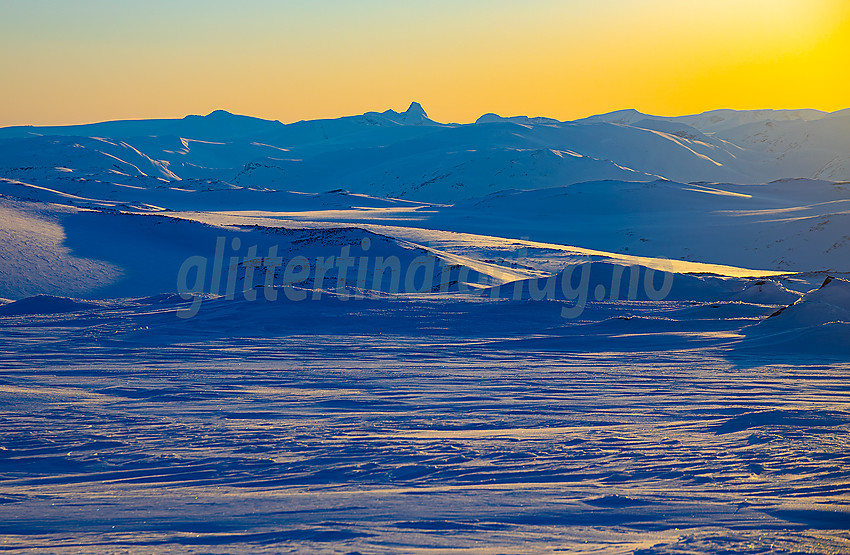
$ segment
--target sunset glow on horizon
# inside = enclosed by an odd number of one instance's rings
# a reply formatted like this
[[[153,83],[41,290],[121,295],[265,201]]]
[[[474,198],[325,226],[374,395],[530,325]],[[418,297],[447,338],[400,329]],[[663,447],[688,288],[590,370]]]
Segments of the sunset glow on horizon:
[[[850,3],[843,0],[694,0],[595,0],[510,2],[502,0],[433,1],[426,4],[372,0],[359,2],[254,0],[237,4],[223,1],[144,2],[92,0],[71,3],[54,0],[0,0],[0,125],[57,125],[119,119],[178,117],[221,109],[284,122],[349,115],[372,110],[405,109],[412,100],[420,102],[433,120],[468,122],[487,112],[572,119],[627,108],[660,115],[678,115],[715,109],[808,108],[831,111],[850,107],[844,85],[850,50]]]

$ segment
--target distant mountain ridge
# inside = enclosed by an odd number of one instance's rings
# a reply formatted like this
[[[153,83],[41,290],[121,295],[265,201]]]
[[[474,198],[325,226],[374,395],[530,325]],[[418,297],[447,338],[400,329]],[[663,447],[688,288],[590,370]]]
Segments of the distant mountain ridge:
[[[127,120],[58,127],[9,127],[0,129],[0,176],[88,197],[85,188],[113,182],[117,200],[130,200],[133,188],[165,187],[217,189],[238,188],[317,192],[341,188],[358,193],[443,203],[479,197],[507,189],[539,189],[597,180],[650,181],[760,183],[786,178],[850,180],[850,110],[829,113],[812,110],[717,110],[689,116],[663,117],[626,110],[565,122],[543,117],[484,115],[473,124],[445,124],[430,119],[422,106],[414,101],[404,113],[389,110],[339,118],[282,123],[217,110],[205,116],[190,115],[180,119]]]

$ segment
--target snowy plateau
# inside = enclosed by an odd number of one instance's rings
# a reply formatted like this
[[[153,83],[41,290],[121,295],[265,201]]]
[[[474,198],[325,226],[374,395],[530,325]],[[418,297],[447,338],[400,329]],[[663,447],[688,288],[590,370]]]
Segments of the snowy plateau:
[[[61,127],[7,127],[0,130],[0,552],[98,553],[850,553],[850,110],[721,110],[681,117],[659,117],[628,110],[565,122],[543,117],[484,115],[472,124],[436,123],[415,101],[409,109],[286,124],[218,111],[179,119],[120,121]]]

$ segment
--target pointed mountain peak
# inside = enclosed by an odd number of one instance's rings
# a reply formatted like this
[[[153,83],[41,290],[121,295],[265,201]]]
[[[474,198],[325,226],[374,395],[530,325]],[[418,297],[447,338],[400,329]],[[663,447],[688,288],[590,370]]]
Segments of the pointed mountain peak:
[[[400,113],[390,109],[383,112],[368,112],[363,115],[368,118],[379,118],[384,122],[388,121],[394,124],[409,125],[443,125],[429,119],[423,107],[417,102],[412,102],[406,111]]]
[[[410,105],[406,111],[405,114],[409,116],[420,116],[423,118],[427,118],[427,114],[419,102],[413,101]]]

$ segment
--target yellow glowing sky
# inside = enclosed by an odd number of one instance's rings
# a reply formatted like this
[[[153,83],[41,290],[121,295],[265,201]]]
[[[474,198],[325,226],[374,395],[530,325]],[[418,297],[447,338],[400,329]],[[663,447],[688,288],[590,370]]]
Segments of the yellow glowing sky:
[[[850,107],[850,0],[434,0],[414,3],[401,0],[248,0],[240,2],[216,0],[78,0],[0,0],[0,125],[69,123],[204,114],[217,108],[286,122],[361,113],[369,110],[402,109],[417,99],[435,120],[469,122],[483,113],[538,115],[567,119],[627,108],[663,115],[694,113],[717,108],[814,108],[829,111]]]

